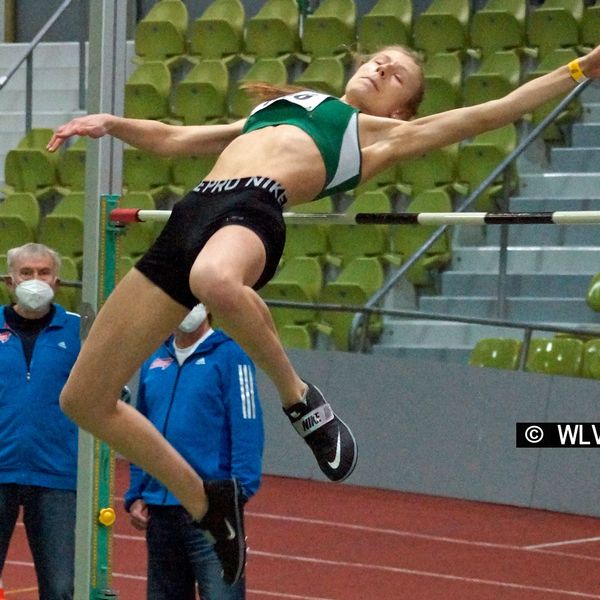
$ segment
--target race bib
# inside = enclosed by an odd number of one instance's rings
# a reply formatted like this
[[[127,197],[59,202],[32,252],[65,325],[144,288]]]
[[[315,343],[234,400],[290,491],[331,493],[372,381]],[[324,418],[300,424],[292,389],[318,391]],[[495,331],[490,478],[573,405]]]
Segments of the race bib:
[[[256,106],[250,114],[253,114],[280,100],[284,100],[298,105],[309,111],[313,110],[326,99],[331,97],[330,95],[314,92],[307,91],[305,92],[300,92],[284,96],[263,102]]]

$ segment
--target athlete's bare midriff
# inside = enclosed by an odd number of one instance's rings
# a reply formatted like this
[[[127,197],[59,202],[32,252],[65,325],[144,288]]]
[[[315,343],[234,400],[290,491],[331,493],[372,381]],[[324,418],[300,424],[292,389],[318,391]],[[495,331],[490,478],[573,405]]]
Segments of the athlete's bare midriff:
[[[316,145],[309,135],[299,128],[292,125],[280,125],[260,129],[241,135],[233,140],[222,153],[211,171],[204,179],[218,180],[257,176],[264,176],[275,180],[285,188],[289,206],[310,201],[319,195],[325,184],[326,172],[322,157]],[[390,119],[383,119],[360,114],[359,119],[359,134],[361,141],[373,142],[374,123],[377,123],[376,131],[380,131],[384,121],[389,123]]]

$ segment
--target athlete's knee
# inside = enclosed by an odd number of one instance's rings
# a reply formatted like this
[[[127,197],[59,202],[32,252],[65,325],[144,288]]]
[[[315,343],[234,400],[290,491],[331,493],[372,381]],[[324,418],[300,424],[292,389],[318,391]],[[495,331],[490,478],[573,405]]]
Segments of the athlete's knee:
[[[190,287],[194,295],[201,300],[214,311],[218,313],[233,309],[236,305],[238,299],[243,287],[243,283],[227,272],[212,268],[206,268],[200,272],[192,273],[190,280]]]

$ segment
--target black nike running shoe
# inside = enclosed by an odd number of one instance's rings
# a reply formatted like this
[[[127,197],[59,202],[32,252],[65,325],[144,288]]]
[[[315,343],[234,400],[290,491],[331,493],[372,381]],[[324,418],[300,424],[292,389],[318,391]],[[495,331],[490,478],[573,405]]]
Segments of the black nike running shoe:
[[[246,556],[246,548],[243,515],[243,509],[238,482],[234,479],[229,480],[217,480],[203,481],[208,500],[208,510],[206,514],[198,523],[204,531],[206,537],[212,542],[223,569],[223,580],[230,585],[237,583],[244,575]]]
[[[347,478],[353,472],[357,459],[357,446],[356,441],[350,429],[342,420],[337,417],[319,389],[306,381],[308,388],[303,400],[284,410],[297,432],[303,437],[315,456],[321,470],[330,480],[338,482]]]

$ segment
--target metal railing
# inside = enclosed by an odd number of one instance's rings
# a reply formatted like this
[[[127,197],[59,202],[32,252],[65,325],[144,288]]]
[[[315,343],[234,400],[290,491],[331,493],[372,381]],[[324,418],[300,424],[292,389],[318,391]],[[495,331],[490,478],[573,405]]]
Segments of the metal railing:
[[[24,62],[26,63],[26,92],[25,115],[25,129],[26,133],[30,131],[32,127],[33,101],[33,53],[46,34],[71,4],[74,0],[64,0],[24,50],[21,56],[9,70],[6,75],[0,76],[0,90],[2,90],[17,72]],[[78,0],[81,6],[80,12],[82,25],[80,29],[79,50],[79,108],[83,109],[85,105],[85,55],[86,29],[82,24],[87,23],[88,5],[88,0]]]
[[[559,102],[553,110],[519,142],[513,151],[493,169],[490,173],[467,197],[454,211],[462,212],[469,208],[473,203],[499,176],[503,174],[534,140],[538,138],[542,131],[563,111],[565,107],[578,97],[592,81],[588,80],[581,83]],[[402,279],[408,271],[446,231],[450,225],[444,225],[437,229],[425,243],[413,254],[393,273],[379,290],[369,298],[364,307],[356,312],[351,331],[362,331],[357,350],[364,351],[366,347],[371,309],[379,305]],[[505,283],[507,271],[507,259],[508,225],[501,225],[501,232],[500,236],[497,305],[497,315],[501,321],[506,316],[506,288]],[[506,203],[508,195],[505,176],[504,194]],[[447,314],[445,320],[456,321],[459,319]],[[425,313],[419,313],[423,319]]]

